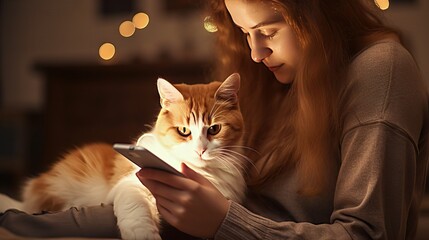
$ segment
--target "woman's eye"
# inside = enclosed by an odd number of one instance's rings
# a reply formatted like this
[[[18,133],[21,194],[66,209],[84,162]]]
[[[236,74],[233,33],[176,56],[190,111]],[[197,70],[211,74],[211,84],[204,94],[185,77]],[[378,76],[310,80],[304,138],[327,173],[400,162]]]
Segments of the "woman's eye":
[[[178,134],[184,137],[188,137],[191,133],[191,132],[188,128],[184,127],[177,127],[177,130]]]
[[[209,135],[215,135],[219,133],[221,129],[221,125],[217,124],[215,125],[213,125],[209,127],[207,131]]]
[[[273,38],[277,33],[275,30],[274,32],[264,33],[263,34],[264,37],[271,39],[273,39]]]

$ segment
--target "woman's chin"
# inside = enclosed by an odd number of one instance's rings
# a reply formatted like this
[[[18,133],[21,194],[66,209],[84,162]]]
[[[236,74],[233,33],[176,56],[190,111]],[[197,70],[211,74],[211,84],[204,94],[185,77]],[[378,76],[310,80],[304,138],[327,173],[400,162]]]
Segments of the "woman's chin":
[[[283,84],[288,84],[292,83],[294,78],[294,74],[293,74],[289,72],[283,72],[279,71],[274,73],[275,77],[277,80],[279,82]]]

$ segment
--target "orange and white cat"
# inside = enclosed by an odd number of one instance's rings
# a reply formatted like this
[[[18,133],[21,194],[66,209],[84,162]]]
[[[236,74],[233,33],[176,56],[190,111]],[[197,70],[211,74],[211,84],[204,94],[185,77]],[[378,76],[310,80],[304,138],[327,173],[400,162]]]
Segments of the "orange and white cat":
[[[240,112],[237,94],[239,90],[240,80],[239,75],[235,73],[228,77],[225,81],[191,85],[181,84],[173,85],[163,79],[158,79],[157,84],[162,107],[152,130],[144,135],[151,135],[161,150],[168,152],[211,181],[227,198],[240,202],[245,193],[245,185],[243,174],[245,167],[245,158],[242,152],[242,142],[244,123]],[[53,211],[85,206],[104,204],[113,204],[118,225],[123,239],[160,239],[159,228],[160,217],[156,207],[155,200],[151,194],[140,182],[135,175],[139,168],[121,155],[115,152],[109,144],[91,144],[73,150],[52,166],[50,170],[28,181],[23,189],[22,202],[15,201],[4,195],[0,195],[0,213],[10,208],[17,208],[30,213],[39,212],[43,210]]]

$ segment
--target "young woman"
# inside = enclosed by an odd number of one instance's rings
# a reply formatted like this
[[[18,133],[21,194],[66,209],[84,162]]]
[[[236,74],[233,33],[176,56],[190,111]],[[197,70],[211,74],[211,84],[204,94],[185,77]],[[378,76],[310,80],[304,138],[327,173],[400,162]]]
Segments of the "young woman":
[[[211,17],[218,29],[218,73],[220,79],[237,70],[242,76],[241,100],[247,132],[247,145],[257,150],[260,154],[252,157],[256,163],[248,180],[249,192],[244,206],[225,200],[202,180],[194,182],[144,170],[141,180],[157,197],[158,207],[163,217],[175,227],[192,235],[222,239],[412,239],[416,231],[419,207],[424,191],[429,146],[428,137],[429,126],[428,87],[421,77],[412,56],[402,45],[398,34],[383,25],[378,16],[378,9],[373,1],[346,0],[270,0],[213,0]]]
[[[164,220],[181,231],[197,237],[224,239],[411,239],[415,236],[419,207],[424,191],[427,163],[429,156],[429,108],[428,86],[422,79],[413,58],[402,45],[398,34],[381,24],[374,1],[349,0],[345,1],[331,0],[211,0],[211,18],[218,28],[218,60],[216,78],[221,80],[234,71],[242,75],[241,104],[247,130],[246,145],[256,150],[259,154],[249,154],[255,164],[249,167],[247,198],[243,205],[225,199],[206,179],[184,166],[183,171],[187,179],[149,169],[142,169],[138,176],[141,181],[156,197],[158,209]],[[55,217],[65,219],[67,214],[87,221],[85,227],[97,229],[98,218],[109,219],[114,216],[110,207],[87,209],[86,215],[74,210]]]

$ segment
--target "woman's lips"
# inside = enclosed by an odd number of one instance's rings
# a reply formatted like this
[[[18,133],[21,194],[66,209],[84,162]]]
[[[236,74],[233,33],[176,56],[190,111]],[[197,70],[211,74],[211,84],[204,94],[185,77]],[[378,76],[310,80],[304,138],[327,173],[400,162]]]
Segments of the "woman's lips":
[[[279,64],[281,65],[272,66],[268,66],[268,69],[273,72],[277,71],[283,64]]]

